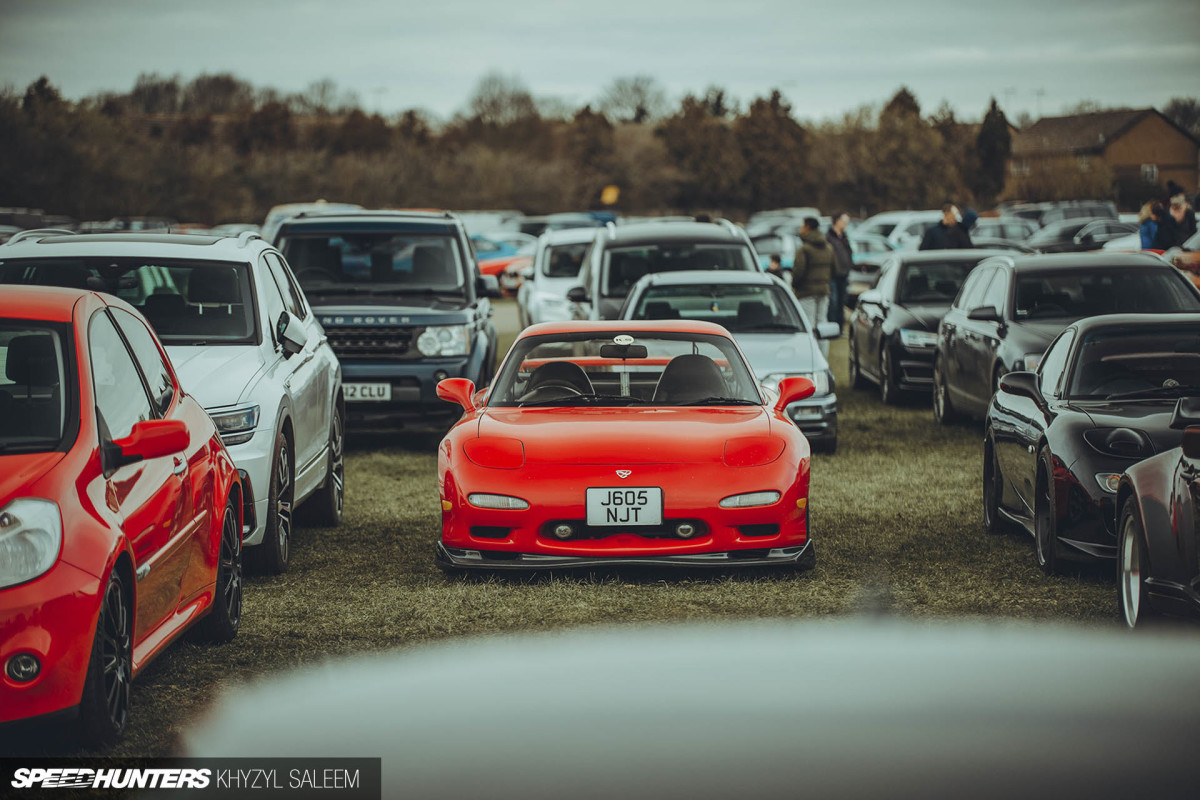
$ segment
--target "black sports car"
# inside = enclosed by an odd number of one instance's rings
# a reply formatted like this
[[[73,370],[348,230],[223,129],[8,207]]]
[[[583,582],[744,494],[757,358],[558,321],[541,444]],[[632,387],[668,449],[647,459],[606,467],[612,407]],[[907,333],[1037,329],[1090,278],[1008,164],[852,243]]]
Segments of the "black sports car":
[[[1024,371],[1004,375],[988,410],[984,441],[983,495],[985,527],[996,534],[1014,524],[1034,535],[1038,564],[1048,573],[1055,573],[1063,556],[1111,558],[1117,554],[1115,503],[1122,473],[1139,461],[1179,446],[1186,424],[1200,424],[1200,314],[1112,315],[1088,318],[1067,327],[1048,348],[1036,373]]]
[[[865,388],[869,381],[878,385],[883,403],[895,403],[902,391],[929,391],[932,382],[932,368],[938,325],[970,271],[986,257],[1005,254],[1001,251],[971,249],[894,253],[884,263],[877,287],[861,294],[850,320],[849,349],[849,370],[853,388]]]
[[[1183,431],[1181,447],[1150,458],[1130,468],[1120,480],[1117,493],[1118,575],[1119,608],[1128,627],[1137,627],[1162,614],[1193,617],[1200,616],[1200,563],[1197,552],[1200,528],[1200,427],[1191,427]]]
[[[1046,347],[1063,329],[1078,319],[1102,314],[1200,312],[1200,293],[1180,271],[1150,253],[1090,253],[1016,256],[1008,255],[987,259],[972,271],[940,324],[933,371],[935,418],[944,425],[959,415],[983,418],[1001,376],[1008,372],[1035,369]]]

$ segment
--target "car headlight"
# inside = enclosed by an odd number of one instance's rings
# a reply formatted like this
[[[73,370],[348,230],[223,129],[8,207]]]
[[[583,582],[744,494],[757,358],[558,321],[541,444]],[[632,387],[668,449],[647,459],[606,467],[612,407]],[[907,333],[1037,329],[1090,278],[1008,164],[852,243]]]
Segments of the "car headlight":
[[[210,415],[225,445],[230,446],[244,443],[250,440],[253,436],[259,420],[260,410],[259,405],[254,405],[219,411],[209,410]]]
[[[422,355],[429,356],[460,356],[469,354],[469,325],[452,325],[450,326],[431,326],[426,328],[417,339],[417,348]]]
[[[1036,371],[1041,361],[1043,354],[1041,353],[1034,354],[1028,354],[1024,356],[1023,360],[1024,369],[1027,371]]]
[[[782,494],[776,491],[761,491],[726,497],[719,502],[719,506],[723,508],[742,508],[764,506],[778,502]]]
[[[1103,491],[1112,494],[1116,494],[1119,488],[1121,473],[1099,473],[1094,476]]]
[[[777,392],[779,384],[783,379],[791,377],[803,377],[811,380],[815,388],[814,396],[824,395],[829,393],[833,384],[831,372],[827,371],[800,373],[774,373],[766,375],[759,384],[773,392]]]
[[[47,572],[57,560],[62,541],[62,519],[58,506],[49,500],[30,498],[19,498],[0,509],[0,588],[21,584],[34,579]]]
[[[925,348],[936,347],[938,339],[937,333],[922,330],[910,329],[901,329],[899,332],[902,346],[906,348]]]

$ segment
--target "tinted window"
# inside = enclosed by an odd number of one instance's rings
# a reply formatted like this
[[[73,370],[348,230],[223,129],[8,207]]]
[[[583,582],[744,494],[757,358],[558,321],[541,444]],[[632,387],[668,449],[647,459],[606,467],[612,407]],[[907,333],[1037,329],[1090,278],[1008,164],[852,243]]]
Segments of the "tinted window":
[[[280,248],[306,293],[337,293],[340,287],[350,286],[373,294],[442,292],[459,293],[464,291],[464,267],[453,238],[449,235],[409,233],[346,233],[333,235],[288,235],[281,239]]]
[[[1070,345],[1074,338],[1074,331],[1068,331],[1058,338],[1043,357],[1039,371],[1039,385],[1042,393],[1047,397],[1055,396],[1070,351]]]
[[[285,301],[279,288],[274,279],[268,279],[261,282],[260,289],[266,310],[268,324],[274,341],[279,342],[278,325],[280,317],[286,309]]]
[[[688,270],[758,270],[758,265],[751,260],[749,247],[739,244],[680,244],[676,245],[650,245],[612,248],[605,252],[604,280],[600,294],[607,297],[625,297],[632,286],[644,275],[653,273]]]
[[[200,341],[216,344],[257,343],[250,283],[249,265],[244,263],[207,261],[203,262],[168,259],[112,258],[85,258],[26,259],[0,261],[0,283],[34,284],[106,291],[134,305],[146,318],[165,344],[192,344]]]
[[[1186,394],[1193,397],[1200,389],[1200,325],[1186,327],[1175,326],[1158,330],[1136,329],[1096,332],[1086,335],[1080,344],[1070,383],[1069,396],[1076,398],[1101,398],[1130,393],[1143,393],[1171,397]]]
[[[980,301],[980,305],[994,308],[1003,317],[1007,307],[1008,287],[1009,283],[1007,270],[997,268],[994,275]]]
[[[995,267],[971,272],[964,284],[954,307],[969,310],[978,307],[982,295],[995,270]]]
[[[288,311],[294,315],[302,319],[306,316],[306,308],[302,294],[280,257],[272,253],[266,253],[265,258],[271,274],[282,294]]]
[[[1151,269],[1132,267],[1121,270],[1107,269],[1102,271],[1078,270],[1057,273],[1021,274],[1017,279],[1015,319],[1052,318],[1076,318],[1115,313],[1200,312],[1200,300],[1185,279],[1174,269]]]
[[[137,318],[122,309],[115,308],[110,311],[131,347],[149,386],[151,397],[160,416],[166,412],[174,398],[174,386],[169,371],[151,334]]]
[[[137,368],[117,330],[106,313],[101,312],[93,316],[89,328],[89,344],[96,403],[111,440],[127,437],[135,423],[153,418],[151,406]]]
[[[904,267],[899,291],[898,302],[917,304],[921,303],[948,304],[953,301],[966,278],[974,266],[974,262],[949,261],[947,262],[932,262],[910,263]]]
[[[1,320],[0,325],[0,450],[47,451],[57,446],[63,436],[66,402],[63,349],[59,335],[54,331],[25,320]]]
[[[578,275],[591,246],[591,242],[582,243],[547,246],[542,264],[542,274],[554,278],[572,278]]]
[[[732,332],[790,332],[803,331],[804,327],[792,301],[784,288],[772,285],[719,285],[651,286],[641,296],[633,315],[633,319],[677,319],[706,321],[722,325]]]

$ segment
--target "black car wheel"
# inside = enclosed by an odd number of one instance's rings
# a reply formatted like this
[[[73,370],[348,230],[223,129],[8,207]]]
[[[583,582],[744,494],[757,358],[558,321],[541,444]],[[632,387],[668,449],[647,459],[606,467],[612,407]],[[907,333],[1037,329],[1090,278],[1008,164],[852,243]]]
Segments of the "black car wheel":
[[[194,629],[193,639],[197,641],[220,643],[229,641],[236,637],[239,629],[243,600],[243,564],[242,533],[238,520],[238,510],[235,504],[235,498],[231,496],[224,512],[216,578],[216,589],[212,610]]]
[[[341,524],[344,506],[344,444],[343,411],[336,403],[333,408],[329,441],[329,464],[324,486],[302,505],[306,521],[321,527],[336,527]]]
[[[1057,518],[1055,499],[1054,475],[1051,456],[1048,448],[1043,447],[1040,452],[1036,487],[1034,523],[1036,561],[1046,575],[1056,575],[1059,571],[1059,547],[1056,528]]]
[[[893,405],[898,401],[900,393],[895,374],[894,358],[890,347],[886,343],[881,349],[879,360],[880,368],[880,376],[879,385],[881,401],[887,405]]]
[[[1002,480],[992,438],[990,434],[985,436],[984,447],[983,474],[983,514],[985,531],[989,534],[996,535],[1006,533],[1008,528],[1000,512],[1000,502],[1002,495]]]
[[[857,339],[854,334],[853,330],[850,331],[850,342],[848,364],[850,383],[852,389],[865,389],[868,385],[868,381],[862,373],[858,349]]]
[[[129,721],[132,677],[132,617],[128,592],[120,569],[115,569],[108,580],[102,600],[80,705],[80,735],[86,745],[94,747],[108,747],[114,744],[123,736]]]
[[[956,418],[956,413],[949,398],[942,358],[935,358],[933,373],[933,407],[935,420],[942,425],[950,425]]]
[[[257,573],[278,574],[286,572],[289,566],[294,503],[293,464],[290,443],[282,432],[277,435],[269,485],[266,529],[262,543],[247,552],[247,557]]]
[[[1157,616],[1150,606],[1145,578],[1148,562],[1144,540],[1144,530],[1136,504],[1131,497],[1122,507],[1119,519],[1119,539],[1117,561],[1119,600],[1119,609],[1126,625],[1132,629],[1144,627]]]

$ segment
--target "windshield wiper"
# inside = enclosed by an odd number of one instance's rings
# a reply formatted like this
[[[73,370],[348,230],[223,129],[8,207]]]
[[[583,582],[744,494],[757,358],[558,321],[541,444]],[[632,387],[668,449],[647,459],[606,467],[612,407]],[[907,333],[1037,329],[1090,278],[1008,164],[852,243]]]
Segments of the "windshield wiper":
[[[1186,394],[1192,394],[1200,396],[1200,387],[1189,385],[1180,385],[1176,386],[1164,386],[1106,395],[1106,400],[1149,398]]]
[[[614,401],[623,405],[646,404],[645,400],[637,397],[622,395],[595,393],[572,395],[541,401],[529,401],[520,403],[518,407],[551,406],[569,406],[579,404],[578,401],[584,401],[590,404],[598,404],[591,401]]]
[[[762,402],[743,398],[715,396],[710,396],[685,403],[680,403],[675,405],[688,406],[732,405],[745,406],[761,406]]]

